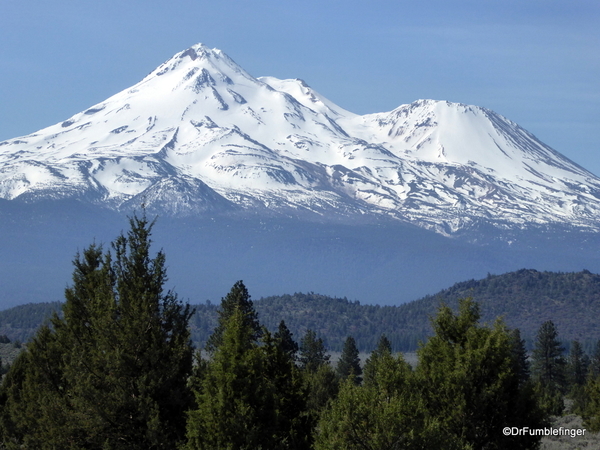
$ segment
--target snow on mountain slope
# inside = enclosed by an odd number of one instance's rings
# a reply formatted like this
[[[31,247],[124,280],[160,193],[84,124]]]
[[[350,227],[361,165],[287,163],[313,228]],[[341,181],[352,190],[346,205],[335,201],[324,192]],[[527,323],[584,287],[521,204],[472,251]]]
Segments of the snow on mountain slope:
[[[450,234],[481,221],[502,227],[525,226],[529,224],[560,224],[600,229],[600,179],[540,142],[520,126],[485,108],[423,99],[388,112],[361,116],[342,109],[299,80],[281,80],[271,77],[253,78],[222,52],[199,44],[175,55],[137,84],[68,119],[30,135],[0,142],[0,198],[25,201],[71,197],[116,209],[126,209],[144,200],[151,207],[176,215],[253,211],[299,216],[311,215],[325,219],[335,216],[349,218],[387,216]]]

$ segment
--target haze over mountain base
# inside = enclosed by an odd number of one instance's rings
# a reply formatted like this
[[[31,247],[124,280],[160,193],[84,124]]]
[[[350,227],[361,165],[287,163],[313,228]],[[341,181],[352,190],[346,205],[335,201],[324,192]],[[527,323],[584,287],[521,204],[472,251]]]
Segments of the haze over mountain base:
[[[254,298],[287,293],[311,291],[372,304],[398,304],[432,294],[456,282],[519,269],[525,267],[539,270],[600,272],[600,262],[597,257],[600,241],[597,234],[556,230],[511,231],[500,235],[497,229],[480,231],[469,236],[452,238],[391,220],[352,225],[336,223],[305,222],[291,219],[251,217],[236,218],[216,216],[205,218],[180,218],[158,217],[154,230],[155,252],[161,248],[166,252],[170,287],[190,303],[219,302],[236,280],[243,279]],[[72,259],[93,242],[108,244],[128,225],[126,215],[72,201],[50,201],[32,205],[1,201],[0,212],[5,219],[0,224],[0,270],[2,277],[0,308],[31,302],[63,300],[63,289],[71,283]]]

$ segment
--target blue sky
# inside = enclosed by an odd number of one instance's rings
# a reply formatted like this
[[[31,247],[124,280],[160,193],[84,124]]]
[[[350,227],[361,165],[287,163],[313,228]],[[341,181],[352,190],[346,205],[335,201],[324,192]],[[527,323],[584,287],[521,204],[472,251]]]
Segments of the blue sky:
[[[291,0],[218,1],[91,0],[3,0],[0,4],[0,140],[27,134],[65,119],[135,83],[175,53],[199,42],[222,50],[254,76],[270,75],[280,78],[302,78],[316,90],[344,108],[359,114],[388,111],[423,97],[485,106],[511,119],[535,134],[539,139],[600,176],[600,145],[595,137],[600,129],[600,2],[572,0],[383,1]]]

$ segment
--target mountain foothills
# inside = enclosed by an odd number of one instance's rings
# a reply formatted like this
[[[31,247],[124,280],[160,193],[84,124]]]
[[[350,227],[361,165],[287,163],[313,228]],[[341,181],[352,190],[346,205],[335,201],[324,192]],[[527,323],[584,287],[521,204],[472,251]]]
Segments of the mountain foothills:
[[[500,275],[489,275],[484,279],[461,282],[434,295],[396,306],[365,305],[343,298],[334,298],[314,293],[297,293],[286,295],[265,297],[255,301],[254,305],[261,323],[274,332],[282,319],[297,340],[309,330],[315,331],[330,351],[341,351],[347,336],[352,335],[360,351],[373,351],[382,333],[387,336],[394,351],[413,351],[433,333],[430,320],[442,303],[456,309],[461,298],[473,298],[481,306],[482,322],[492,324],[496,317],[502,317],[509,328],[518,328],[529,347],[534,342],[537,331],[543,322],[554,321],[560,334],[559,338],[566,343],[577,339],[591,353],[600,336],[596,318],[600,315],[600,276],[586,271],[571,273],[540,272],[529,268]],[[60,310],[61,302],[23,305],[0,311],[0,335],[6,335],[13,341],[27,341],[52,312]],[[203,346],[218,323],[218,305],[210,302],[193,306],[196,311],[190,322],[192,339],[199,346]]]
[[[487,225],[502,229],[549,225],[595,231],[600,229],[600,179],[552,149],[513,122],[485,108],[441,101],[420,100],[385,113],[356,115],[333,104],[301,80],[281,80],[271,77],[254,78],[219,50],[198,44],[173,56],[137,84],[64,121],[34,133],[0,143],[0,199],[34,204],[45,200],[69,199],[124,212],[145,203],[151,211],[170,216],[243,216],[248,214],[325,221],[356,222],[389,218],[447,235]]]

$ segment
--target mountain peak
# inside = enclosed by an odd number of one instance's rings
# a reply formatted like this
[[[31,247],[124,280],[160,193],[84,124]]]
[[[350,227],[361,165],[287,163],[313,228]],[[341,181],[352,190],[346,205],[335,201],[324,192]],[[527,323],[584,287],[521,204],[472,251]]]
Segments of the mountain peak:
[[[198,43],[179,53],[175,55],[172,59],[183,59],[189,57],[193,62],[197,59],[203,59],[216,61],[217,60],[225,60],[229,64],[233,63],[236,67],[237,66],[222,50],[215,48],[211,49],[207,46],[201,43]]]
[[[221,50],[217,49],[212,49],[200,43],[178,53],[159,66],[146,77],[142,82],[146,82],[149,79],[175,73],[181,78],[189,79],[199,70],[204,70],[204,74],[214,72],[220,78],[227,80],[231,74],[237,74],[242,76],[247,79],[255,81],[253,77],[248,74]]]
[[[155,207],[176,214],[202,214],[206,211],[248,211],[320,218],[390,217],[449,234],[481,222],[503,227],[521,227],[533,224],[555,224],[600,229],[600,179],[547,146],[513,122],[485,108],[424,98],[387,112],[361,116],[349,112],[330,101],[300,79],[282,80],[272,77],[253,78],[222,51],[197,44],[174,55],[137,84],[64,121],[33,134],[0,143],[0,199],[18,199],[75,197],[110,208],[124,208],[137,198],[157,199]],[[175,207],[164,206],[178,198]]]
[[[194,45],[175,56],[181,58],[190,57],[193,61],[199,57],[206,57],[221,51],[216,49],[210,49],[202,43],[197,43],[199,44]]]

